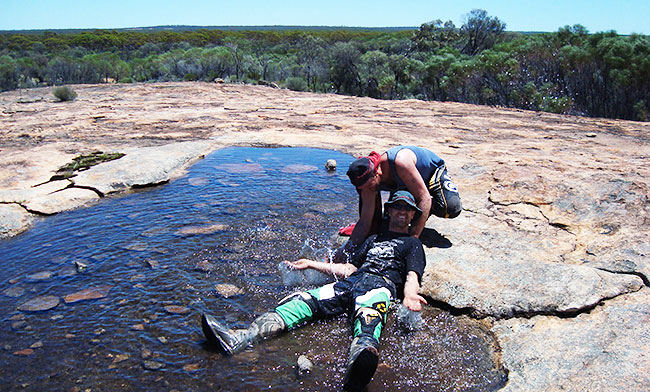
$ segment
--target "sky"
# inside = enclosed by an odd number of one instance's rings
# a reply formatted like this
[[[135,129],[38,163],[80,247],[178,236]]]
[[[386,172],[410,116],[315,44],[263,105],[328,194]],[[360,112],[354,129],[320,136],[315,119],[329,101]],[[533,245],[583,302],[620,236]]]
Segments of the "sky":
[[[0,0],[0,30],[104,28],[102,29],[175,25],[208,26],[338,26],[361,27],[418,27],[423,23],[440,19],[444,21],[451,20],[458,28],[464,23],[466,15],[473,9],[485,9],[489,16],[496,17],[506,24],[506,31],[556,31],[562,26],[580,24],[593,33],[614,30],[621,34],[636,33],[650,35],[650,0],[503,0],[481,1],[455,0],[440,1],[436,0],[322,0],[318,1],[300,0],[122,0]]]

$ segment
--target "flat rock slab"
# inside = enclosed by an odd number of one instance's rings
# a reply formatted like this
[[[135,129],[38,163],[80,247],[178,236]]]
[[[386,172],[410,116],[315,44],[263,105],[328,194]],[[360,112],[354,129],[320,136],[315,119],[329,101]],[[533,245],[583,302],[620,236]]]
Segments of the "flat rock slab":
[[[103,194],[108,194],[125,190],[132,187],[154,185],[169,181],[175,176],[179,176],[184,168],[197,159],[212,151],[212,143],[204,141],[196,141],[192,142],[184,142],[152,147],[130,148],[123,151],[126,155],[121,158],[94,166],[72,178],[75,185],[96,190]]]
[[[113,286],[106,285],[104,286],[94,287],[85,289],[65,296],[64,301],[68,304],[77,302],[85,300],[98,299],[106,297]]]
[[[46,311],[55,308],[60,303],[60,299],[55,296],[39,296],[28,301],[19,306],[18,310],[30,312]]]
[[[46,195],[41,195],[33,198],[27,201],[23,204],[28,210],[42,214],[51,215],[64,211],[75,209],[92,203],[100,199],[98,194],[91,190],[79,188],[69,188]]]
[[[606,306],[600,306],[590,312],[571,319],[564,319],[548,316],[537,316],[530,319],[510,319],[496,322],[492,329],[499,341],[504,365],[509,371],[509,381],[502,392],[527,391],[609,391],[644,392],[650,390],[650,356],[646,355],[650,343],[650,289],[646,288],[638,292],[622,296],[607,302]]]
[[[0,238],[10,237],[25,231],[30,228],[34,220],[34,215],[33,215],[20,206],[15,204],[0,204]]]

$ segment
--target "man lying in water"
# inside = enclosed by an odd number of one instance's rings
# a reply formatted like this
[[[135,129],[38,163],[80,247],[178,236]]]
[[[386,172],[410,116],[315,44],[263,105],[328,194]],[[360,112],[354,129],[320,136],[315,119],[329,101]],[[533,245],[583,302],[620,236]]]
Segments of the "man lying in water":
[[[210,315],[203,313],[201,322],[203,331],[208,341],[220,347],[229,355],[243,351],[248,345],[300,326],[307,322],[331,317],[345,313],[353,314],[353,340],[350,348],[343,388],[348,391],[360,391],[369,383],[377,368],[379,339],[391,300],[403,297],[403,305],[413,311],[420,311],[426,300],[418,294],[421,279],[426,263],[423,248],[419,239],[408,234],[410,223],[422,213],[417,206],[414,198],[408,191],[397,191],[386,204],[389,216],[388,231],[370,236],[353,254],[349,263],[339,264],[303,259],[290,263],[296,269],[310,268],[331,274],[344,279],[312,290],[293,294],[283,299],[275,309],[260,316],[246,329],[229,329]]]

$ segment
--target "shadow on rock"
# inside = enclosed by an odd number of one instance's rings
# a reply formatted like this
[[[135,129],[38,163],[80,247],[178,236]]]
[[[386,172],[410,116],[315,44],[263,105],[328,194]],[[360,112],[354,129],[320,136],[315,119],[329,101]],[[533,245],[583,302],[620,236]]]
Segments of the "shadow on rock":
[[[453,244],[446,238],[434,229],[424,228],[419,238],[424,246],[431,248],[433,247],[440,248],[450,248]]]

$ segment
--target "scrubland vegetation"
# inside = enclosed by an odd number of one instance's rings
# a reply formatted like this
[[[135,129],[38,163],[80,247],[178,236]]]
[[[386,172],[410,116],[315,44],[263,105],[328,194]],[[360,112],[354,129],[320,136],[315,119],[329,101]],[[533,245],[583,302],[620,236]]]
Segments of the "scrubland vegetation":
[[[179,81],[211,81],[218,79],[233,83],[273,83],[299,91],[329,92],[386,99],[417,99],[465,102],[570,114],[649,121],[650,117],[650,41],[647,36],[635,34],[623,36],[613,31],[590,33],[581,25],[565,26],[552,33],[507,33],[505,23],[481,10],[472,10],[461,27],[439,20],[421,25],[419,29],[285,29],[231,30],[221,29],[85,31],[76,33],[42,32],[0,33],[0,90],[78,83],[87,83]]]

